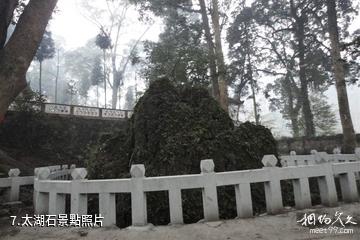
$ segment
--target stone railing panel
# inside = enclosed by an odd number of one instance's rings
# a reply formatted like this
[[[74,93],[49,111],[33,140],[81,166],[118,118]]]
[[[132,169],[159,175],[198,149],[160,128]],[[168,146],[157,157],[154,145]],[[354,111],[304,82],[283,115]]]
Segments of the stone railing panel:
[[[86,107],[82,107],[74,106],[74,113],[72,113],[76,116],[81,116],[96,117],[100,117],[100,110],[97,108]]]
[[[102,109],[102,117],[105,118],[113,118],[122,119],[126,118],[126,111],[122,110],[110,109]]]
[[[51,104],[45,104],[45,112],[48,113],[53,114],[70,115],[71,113],[71,107],[67,105]]]

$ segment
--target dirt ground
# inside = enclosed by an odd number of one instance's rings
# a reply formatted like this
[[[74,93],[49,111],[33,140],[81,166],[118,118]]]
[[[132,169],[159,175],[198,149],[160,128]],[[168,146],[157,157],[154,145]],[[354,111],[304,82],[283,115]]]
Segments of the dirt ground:
[[[50,228],[12,227],[10,219],[2,219],[0,227],[0,240],[28,240],[32,239],[37,240],[73,240],[77,239],[90,240],[144,240],[198,240],[202,239],[215,240],[224,239],[229,240],[242,239],[261,240],[292,239],[296,240],[305,239],[349,239],[360,240],[360,203],[342,205],[334,208],[324,208],[316,207],[312,209],[293,211],[289,211],[278,215],[272,216],[267,215],[248,219],[239,219],[206,223],[200,223],[185,225],[163,226],[130,227],[125,229],[120,229],[116,227],[108,228]],[[335,215],[336,211],[342,212],[345,221],[348,215],[354,217],[350,220],[358,224],[345,225],[347,229],[352,229],[353,233],[348,234],[330,233],[320,234],[310,233],[310,228],[302,226],[296,221],[301,220],[305,213],[315,213],[317,217],[326,213],[332,220],[336,219]],[[328,228],[330,226],[315,226],[318,227]]]

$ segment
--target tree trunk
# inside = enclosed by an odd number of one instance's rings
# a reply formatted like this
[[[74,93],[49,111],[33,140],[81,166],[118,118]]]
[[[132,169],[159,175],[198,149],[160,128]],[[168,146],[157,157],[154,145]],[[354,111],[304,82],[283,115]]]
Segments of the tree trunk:
[[[216,59],[215,52],[215,48],[211,34],[209,21],[207,13],[205,1],[203,0],[199,0],[200,8],[201,8],[202,22],[203,27],[205,34],[205,38],[208,46],[209,60],[210,77],[212,85],[212,93],[214,98],[219,102],[220,100],[220,95],[218,79],[217,74]]]
[[[259,125],[260,123],[259,115],[258,113],[256,97],[254,81],[252,72],[252,68],[251,64],[250,55],[248,55],[248,72],[250,79],[250,83],[253,97],[253,101],[254,115],[256,125]]]
[[[218,0],[212,0],[212,8],[213,6],[211,17],[212,15],[212,22],[214,30],[215,45],[215,49],[218,71],[218,82],[219,86],[220,102],[221,107],[227,112],[228,112],[228,93],[226,77],[226,70],[223,53],[221,39],[221,32],[220,28],[219,17]]]
[[[97,102],[97,106],[99,109],[99,85],[98,83],[96,89]]]
[[[343,133],[343,146],[342,150],[346,153],[353,153],[356,146],[356,137],[352,121],[348,100],[345,78],[343,61],[341,58],[340,51],[339,36],[337,22],[337,17],[336,4],[335,0],[327,0],[327,10],[329,31],[331,46],[331,50],[333,70],[335,78],[339,109],[339,111]]]
[[[103,49],[103,66],[104,70],[103,68],[104,72],[104,91],[105,97],[104,95],[105,99],[105,108],[107,108],[107,87],[106,89],[107,84],[106,69],[106,49]]]
[[[301,96],[302,112],[304,117],[305,125],[305,136],[310,137],[315,136],[315,130],[312,111],[311,110],[309,98],[308,93],[308,84],[306,76],[305,48],[304,42],[305,34],[305,13],[301,12],[299,17],[293,0],[291,0],[290,3],[291,14],[295,22],[294,33],[296,37],[297,41],[299,65],[299,70],[300,86]]]
[[[60,61],[59,50],[58,48],[57,55],[57,68],[55,82],[55,103],[57,103],[57,98],[58,86],[58,82],[60,67]]]
[[[18,22],[14,32],[8,42],[3,49],[0,50],[0,119],[4,116],[8,107],[15,98],[26,86],[26,72],[33,58],[42,39],[45,29],[58,0],[30,0]]]
[[[114,75],[114,79],[112,89],[112,108],[115,109],[116,109],[118,100],[118,95],[119,91],[120,83],[122,80],[122,73],[116,70],[112,70],[114,71],[113,77]]]
[[[39,61],[39,94],[42,95],[42,61]]]

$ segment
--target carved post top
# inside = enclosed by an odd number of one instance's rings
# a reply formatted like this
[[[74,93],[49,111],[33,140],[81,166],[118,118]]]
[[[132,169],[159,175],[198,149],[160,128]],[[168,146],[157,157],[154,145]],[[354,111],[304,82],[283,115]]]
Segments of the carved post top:
[[[263,159],[262,157],[262,162],[265,168],[266,167],[276,167],[276,165],[278,161],[278,160],[275,155],[264,155]]]
[[[296,154],[296,151],[290,151],[290,155],[293,156],[297,155]]]
[[[333,150],[333,154],[341,154],[341,149],[339,147],[335,147]]]
[[[145,177],[145,166],[142,164],[136,164],[131,166],[130,173],[132,178],[141,178]]]
[[[316,155],[317,154],[317,150],[314,149],[309,152],[313,155]]]
[[[214,171],[215,166],[213,160],[211,159],[204,159],[206,160],[201,160],[200,165],[201,173],[210,173],[214,172]]]
[[[330,159],[329,155],[325,152],[317,152],[316,155],[315,159],[316,163],[320,164],[323,163],[327,163],[331,160]]]
[[[356,157],[360,160],[360,148],[355,148],[355,153]]]
[[[20,170],[17,168],[13,169],[10,169],[8,173],[8,176],[11,177],[18,177],[20,174]]]
[[[40,180],[45,180],[49,178],[51,172],[49,168],[47,167],[40,167],[42,168],[37,168],[35,172],[36,172],[36,177]]]
[[[73,180],[80,180],[85,179],[85,178],[87,175],[87,170],[84,168],[76,168],[71,171],[71,175]]]

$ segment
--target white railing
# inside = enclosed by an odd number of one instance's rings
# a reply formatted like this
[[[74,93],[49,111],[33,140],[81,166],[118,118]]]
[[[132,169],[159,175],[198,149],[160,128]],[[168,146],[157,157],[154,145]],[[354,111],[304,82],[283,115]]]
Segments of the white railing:
[[[33,109],[37,111],[42,111],[49,114],[66,115],[70,116],[85,117],[97,118],[110,119],[123,119],[130,118],[134,112],[130,110],[108,109],[101,108],[82,106],[69,105],[61,104],[50,103],[28,102],[25,103],[32,105]],[[13,103],[9,108],[10,111],[16,111]]]
[[[20,186],[31,185],[33,185],[34,181],[34,176],[30,176],[20,177],[20,170],[18,169],[10,169],[8,173],[9,177],[7,178],[0,178],[0,188],[6,188],[6,193],[7,197],[6,197],[9,202],[12,202],[19,201],[20,190]]]
[[[325,162],[326,163],[330,162],[330,163],[353,162],[360,161],[360,148],[356,148],[354,154],[341,154],[340,148],[336,148],[333,150],[333,154],[328,154],[325,152],[318,152],[315,150],[311,150],[311,155],[297,155],[295,151],[291,151],[289,156],[282,156],[280,157],[281,161],[281,165],[284,167],[290,166],[309,165],[320,164]]]
[[[8,173],[9,177],[7,178],[0,178],[0,188],[5,188],[8,201],[11,202],[19,201],[20,189],[21,186],[32,185],[34,184],[34,176],[26,176],[20,177],[20,170],[16,168],[17,169],[10,169]],[[59,165],[55,166],[49,166],[45,168],[49,171],[49,179],[56,180],[66,180],[71,179],[71,170],[75,169],[75,165],[71,165],[70,168],[66,165]],[[40,168],[35,168],[34,173],[37,174]]]
[[[181,190],[202,188],[202,198],[205,221],[219,220],[219,209],[217,195],[217,187],[222,186],[233,185],[235,189],[236,206],[238,216],[244,218],[253,216],[252,203],[250,187],[250,183],[264,183],[267,213],[276,214],[283,209],[282,195],[280,183],[281,180],[291,180],[293,185],[295,204],[298,209],[306,208],[311,206],[311,197],[308,179],[314,177],[318,179],[321,200],[323,205],[334,206],[338,203],[337,193],[334,176],[339,176],[342,197],[345,202],[359,201],[359,196],[356,183],[355,174],[360,172],[360,162],[332,163],[328,162],[320,165],[312,165],[281,167],[276,167],[278,160],[274,155],[265,155],[262,161],[264,167],[260,169],[214,173],[214,164],[212,160],[202,160],[200,166],[201,174],[155,177],[145,177],[145,165],[133,165],[130,170],[131,178],[125,179],[90,180],[85,179],[87,173],[85,168],[76,168],[71,171],[72,180],[63,180],[59,181],[51,180],[50,169],[42,168],[37,171],[34,182],[35,210],[36,214],[59,214],[65,212],[65,195],[70,195],[71,201],[70,212],[76,214],[87,214],[87,194],[99,194],[99,213],[104,217],[103,226],[109,226],[116,223],[115,193],[131,193],[132,225],[142,226],[147,224],[147,217],[146,196],[147,192],[160,191],[168,191],[169,199],[170,221],[174,224],[183,223],[183,215]]]

